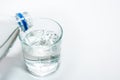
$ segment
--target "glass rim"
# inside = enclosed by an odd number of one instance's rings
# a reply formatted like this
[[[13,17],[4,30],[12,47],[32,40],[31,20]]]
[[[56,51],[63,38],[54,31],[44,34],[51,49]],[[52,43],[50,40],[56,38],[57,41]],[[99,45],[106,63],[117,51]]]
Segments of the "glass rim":
[[[48,46],[51,47],[55,45],[59,42],[60,42],[61,38],[62,40],[63,34],[63,30],[61,25],[56,21],[50,18],[38,18],[42,20],[43,19],[49,20],[55,22],[58,26],[60,29],[60,33],[61,31],[60,36],[59,38],[58,38],[56,42]],[[19,38],[22,43],[30,47],[32,47],[32,46],[23,41],[20,34],[19,33]]]

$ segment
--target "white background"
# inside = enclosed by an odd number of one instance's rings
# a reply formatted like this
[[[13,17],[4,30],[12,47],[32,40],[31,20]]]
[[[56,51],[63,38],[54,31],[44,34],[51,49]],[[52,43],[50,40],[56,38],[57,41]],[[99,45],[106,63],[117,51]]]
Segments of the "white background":
[[[10,16],[14,15],[16,12],[27,11],[33,16],[46,17],[51,18],[57,21],[62,25],[64,32],[64,34],[62,42],[62,62],[60,67],[58,71],[55,73],[49,76],[42,78],[35,77],[28,73],[23,62],[21,47],[20,43],[18,38],[17,40],[9,52],[9,53],[0,63],[0,80],[120,80],[120,0],[0,0],[0,15],[1,17],[4,13]],[[1,29],[4,26],[0,26]]]

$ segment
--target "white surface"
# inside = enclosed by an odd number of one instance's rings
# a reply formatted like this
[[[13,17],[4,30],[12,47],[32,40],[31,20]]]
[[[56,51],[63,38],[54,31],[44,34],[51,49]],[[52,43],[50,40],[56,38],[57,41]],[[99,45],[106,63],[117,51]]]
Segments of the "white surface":
[[[120,0],[18,0],[1,0],[0,3],[0,15],[4,14],[13,15],[17,12],[20,11],[27,11],[33,15],[42,17],[46,17],[54,19],[58,21],[62,26],[64,30],[64,33],[62,47],[62,63],[60,68],[57,72],[50,76],[48,76],[44,78],[37,78],[31,75],[26,71],[25,66],[23,62],[22,54],[20,44],[18,40],[10,51],[7,57],[0,62],[0,80],[53,80],[120,80],[120,4]]]

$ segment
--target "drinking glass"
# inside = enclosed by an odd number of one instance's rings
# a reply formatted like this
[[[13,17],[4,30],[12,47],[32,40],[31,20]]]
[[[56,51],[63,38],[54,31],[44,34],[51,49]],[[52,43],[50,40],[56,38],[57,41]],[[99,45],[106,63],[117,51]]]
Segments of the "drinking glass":
[[[32,21],[32,27],[30,27],[27,31],[23,32],[20,33],[19,38],[21,42],[22,46],[23,54],[25,63],[27,67],[28,71],[34,75],[40,76],[44,76],[52,73],[56,71],[58,68],[60,64],[60,58],[61,46],[60,48],[61,44],[61,40],[63,35],[63,30],[60,24],[54,20],[46,18],[39,18],[37,19]]]

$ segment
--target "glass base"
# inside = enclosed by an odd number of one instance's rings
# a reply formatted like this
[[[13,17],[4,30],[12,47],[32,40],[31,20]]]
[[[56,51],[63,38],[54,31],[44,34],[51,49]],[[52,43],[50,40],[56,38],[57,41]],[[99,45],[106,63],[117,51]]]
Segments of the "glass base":
[[[30,73],[36,76],[40,76],[41,77],[49,75],[55,72],[56,72],[59,67],[60,64],[57,62],[56,63],[48,64],[39,64],[39,66],[33,66],[35,65],[31,66],[30,65],[28,66],[27,64],[27,68]]]

